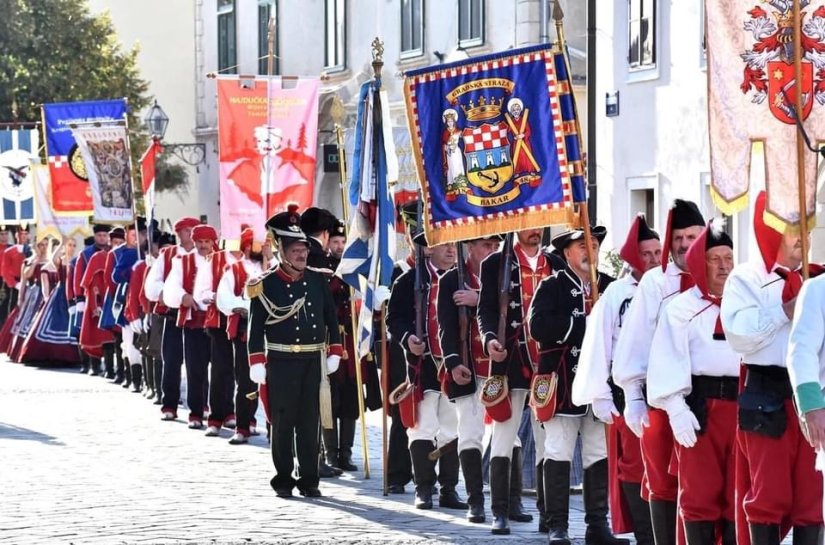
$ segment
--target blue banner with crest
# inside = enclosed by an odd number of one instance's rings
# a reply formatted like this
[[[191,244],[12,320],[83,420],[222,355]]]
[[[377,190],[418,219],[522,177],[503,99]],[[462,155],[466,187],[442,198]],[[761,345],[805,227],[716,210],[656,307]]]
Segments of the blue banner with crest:
[[[407,112],[419,176],[426,205],[425,230],[430,245],[463,240],[516,230],[577,222],[573,204],[585,201],[586,197],[574,98],[563,54],[547,44],[408,72],[405,81]]]

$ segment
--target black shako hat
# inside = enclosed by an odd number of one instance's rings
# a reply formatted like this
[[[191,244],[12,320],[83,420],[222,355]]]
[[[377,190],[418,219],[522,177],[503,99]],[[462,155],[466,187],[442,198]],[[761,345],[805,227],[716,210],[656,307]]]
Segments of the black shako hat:
[[[310,245],[306,235],[301,228],[301,216],[298,212],[298,204],[289,204],[287,210],[273,216],[266,222],[265,226],[274,239],[279,242],[280,246],[284,249],[294,242],[302,242],[308,246]]]

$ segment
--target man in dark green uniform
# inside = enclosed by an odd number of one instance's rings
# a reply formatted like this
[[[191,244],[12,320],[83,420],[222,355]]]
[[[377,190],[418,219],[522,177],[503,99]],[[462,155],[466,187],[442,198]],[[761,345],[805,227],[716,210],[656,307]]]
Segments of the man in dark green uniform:
[[[320,273],[307,269],[309,242],[299,226],[300,216],[292,205],[288,211],[275,215],[265,225],[279,245],[280,265],[266,273],[262,278],[247,285],[250,303],[248,346],[251,379],[258,384],[266,383],[271,427],[271,452],[276,473],[270,484],[280,498],[290,498],[294,487],[305,497],[319,497],[318,448],[320,413],[320,388],[324,374],[337,370],[342,350],[335,306],[326,278]],[[298,461],[298,479],[294,480],[293,440]]]

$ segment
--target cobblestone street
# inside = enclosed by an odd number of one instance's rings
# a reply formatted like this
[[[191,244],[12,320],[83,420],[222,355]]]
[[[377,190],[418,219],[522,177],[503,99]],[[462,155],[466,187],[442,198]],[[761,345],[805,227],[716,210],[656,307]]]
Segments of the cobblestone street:
[[[489,532],[489,495],[486,500],[488,523],[474,526],[463,519],[464,512],[439,510],[421,511],[413,509],[411,485],[406,495],[382,497],[380,415],[372,414],[368,419],[372,479],[364,480],[362,471],[321,482],[322,499],[278,499],[268,484],[273,470],[265,436],[254,437],[245,447],[228,445],[229,430],[223,430],[220,438],[210,438],[187,428],[185,410],[177,422],[161,422],[158,408],[142,397],[98,378],[81,375],[74,369],[41,369],[13,364],[0,359],[0,444],[3,497],[0,503],[0,543],[295,543],[332,542],[343,543],[496,542],[545,543],[546,537],[536,532],[536,522],[526,524],[512,523],[513,535],[494,538]],[[582,537],[583,527],[580,496],[574,496],[570,534]],[[363,470],[360,439],[357,435],[355,463]],[[527,496],[524,503],[535,516],[534,498]]]

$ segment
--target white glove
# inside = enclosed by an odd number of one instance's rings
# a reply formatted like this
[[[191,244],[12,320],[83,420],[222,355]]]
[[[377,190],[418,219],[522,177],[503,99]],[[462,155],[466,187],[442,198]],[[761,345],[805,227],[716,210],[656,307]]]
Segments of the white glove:
[[[331,355],[327,357],[326,363],[327,369],[327,374],[331,374],[336,372],[339,367],[341,357],[336,355]]]
[[[389,300],[391,293],[389,288],[385,286],[379,286],[375,291],[373,295],[374,301],[374,308],[379,308],[385,302]]]
[[[685,407],[677,412],[668,413],[671,426],[674,438],[681,446],[688,448],[693,447],[697,441],[697,437],[696,433],[700,428],[697,418],[687,406],[683,406]]]
[[[266,369],[264,364],[258,363],[250,366],[249,375],[251,380],[257,384],[264,384],[266,381]]]
[[[594,416],[599,420],[607,424],[613,424],[613,416],[619,416],[620,414],[614,404],[612,399],[594,399],[592,403],[592,408]]]
[[[637,437],[641,437],[642,433],[643,427],[649,427],[650,425],[648,414],[648,408],[646,402],[641,399],[627,401],[624,413],[625,422],[628,427]]]
[[[131,321],[129,325],[131,329],[134,333],[140,333],[143,331],[143,327],[142,322],[140,319],[135,319],[137,320]]]
[[[85,310],[85,301],[81,301],[76,304],[76,312],[84,312]]]

